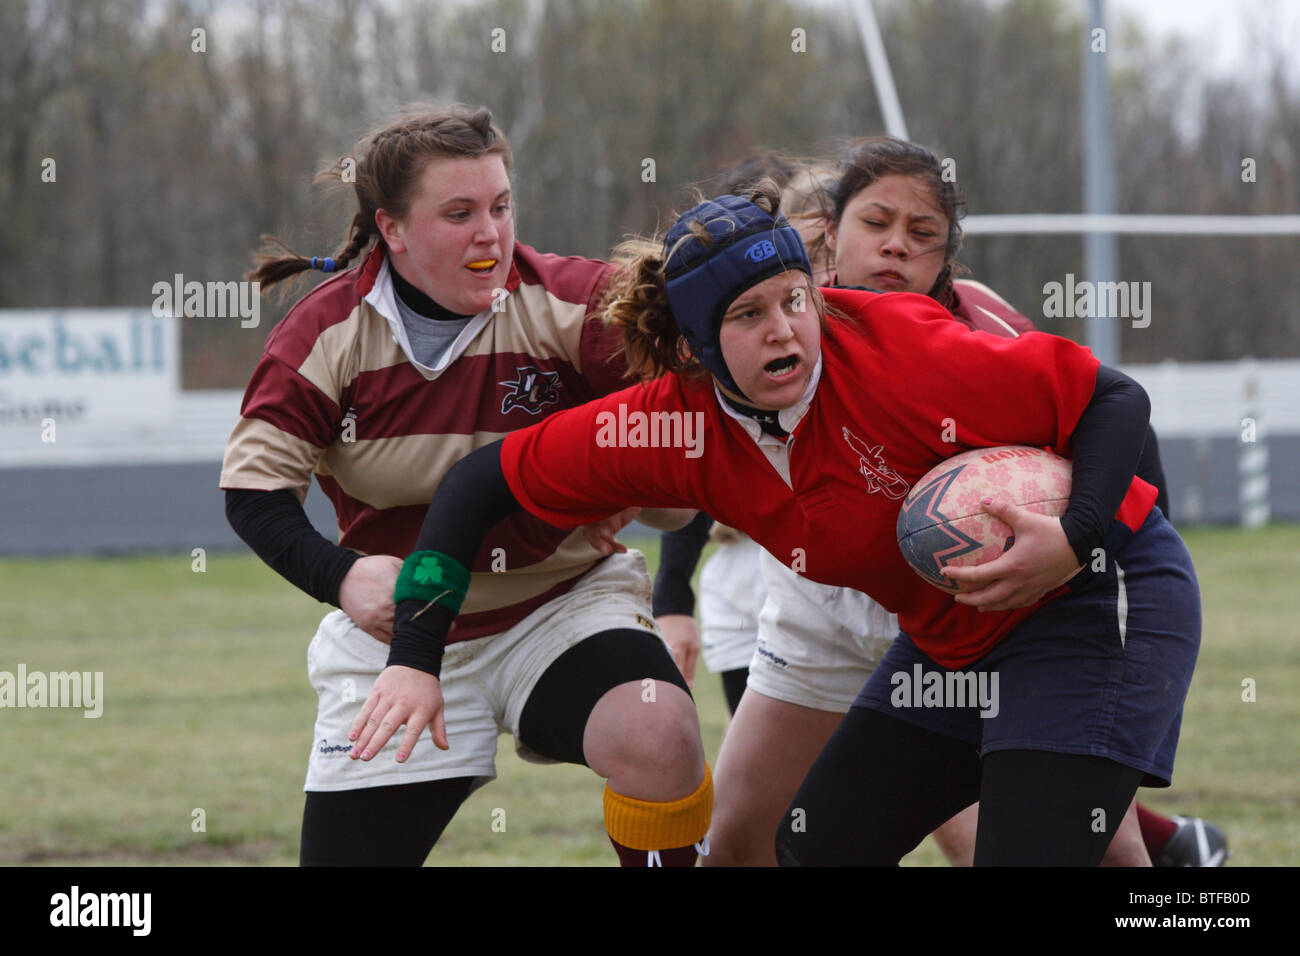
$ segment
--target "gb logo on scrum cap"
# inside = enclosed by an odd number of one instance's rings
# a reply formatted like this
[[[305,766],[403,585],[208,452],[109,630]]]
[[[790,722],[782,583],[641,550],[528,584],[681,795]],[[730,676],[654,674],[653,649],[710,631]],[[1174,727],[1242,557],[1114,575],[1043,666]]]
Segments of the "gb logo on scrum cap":
[[[769,240],[764,239],[757,242],[750,246],[744,253],[744,258],[756,263],[761,262],[777,254],[773,243]]]

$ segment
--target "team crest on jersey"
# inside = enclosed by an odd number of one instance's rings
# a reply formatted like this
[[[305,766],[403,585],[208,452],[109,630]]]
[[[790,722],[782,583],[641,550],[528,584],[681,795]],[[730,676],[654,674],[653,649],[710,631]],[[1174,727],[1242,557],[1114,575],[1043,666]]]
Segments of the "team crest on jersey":
[[[883,443],[872,447],[850,431],[846,426],[842,430],[844,439],[851,449],[858,457],[858,471],[866,480],[869,493],[881,493],[891,499],[902,499],[908,492],[910,486],[900,475],[886,464],[882,454]]]
[[[517,406],[534,415],[539,414],[545,405],[558,403],[558,372],[543,371],[531,366],[516,368],[518,379],[511,381],[503,381],[498,383],[511,389],[503,398],[501,409],[503,415]]]

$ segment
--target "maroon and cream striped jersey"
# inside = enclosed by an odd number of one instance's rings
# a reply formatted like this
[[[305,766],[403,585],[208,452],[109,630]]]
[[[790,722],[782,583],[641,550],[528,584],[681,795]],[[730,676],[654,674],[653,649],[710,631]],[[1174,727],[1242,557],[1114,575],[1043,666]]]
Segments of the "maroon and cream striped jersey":
[[[949,310],[959,322],[973,329],[1007,337],[1013,337],[1036,330],[1033,323],[986,285],[972,279],[958,279],[953,282],[955,300]]]
[[[326,281],[302,299],[272,332],[244,397],[240,419],[227,443],[221,479],[222,489],[291,490],[304,500],[313,474],[336,509],[340,545],[362,553],[406,556],[413,548],[430,501],[445,471],[469,452],[550,415],[627,386],[625,364],[614,355],[620,336],[602,326],[597,307],[613,267],[600,261],[543,254],[517,242],[504,296],[493,309],[474,317],[433,369],[416,368],[398,343],[400,326],[384,247],[378,246],[360,265]],[[521,511],[489,532],[475,565],[472,585],[450,641],[464,640],[502,631],[568,588],[601,557],[580,532],[561,531]]]

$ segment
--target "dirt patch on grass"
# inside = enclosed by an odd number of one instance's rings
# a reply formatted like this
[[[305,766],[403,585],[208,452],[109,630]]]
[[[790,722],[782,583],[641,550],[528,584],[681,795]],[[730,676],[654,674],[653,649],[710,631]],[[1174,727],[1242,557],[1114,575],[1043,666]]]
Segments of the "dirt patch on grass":
[[[45,847],[14,853],[12,848],[0,855],[0,863],[28,865],[81,866],[127,866],[296,865],[296,854],[287,840],[263,839],[225,844],[197,843],[193,846],[154,851],[133,847]]]

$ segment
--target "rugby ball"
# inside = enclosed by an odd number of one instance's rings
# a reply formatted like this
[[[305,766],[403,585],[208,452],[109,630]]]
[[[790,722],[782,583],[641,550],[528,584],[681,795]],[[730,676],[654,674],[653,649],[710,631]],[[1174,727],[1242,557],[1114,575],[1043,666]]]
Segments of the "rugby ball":
[[[1036,513],[1059,517],[1065,513],[1071,489],[1072,462],[1044,449],[1026,446],[1004,446],[969,450],[940,463],[917,482],[905,500],[897,519],[896,532],[902,555],[915,572],[936,588],[955,594],[960,589],[942,573],[945,566],[976,566],[994,560],[1015,543],[1011,526],[984,512],[980,502],[987,496],[1007,500]]]

